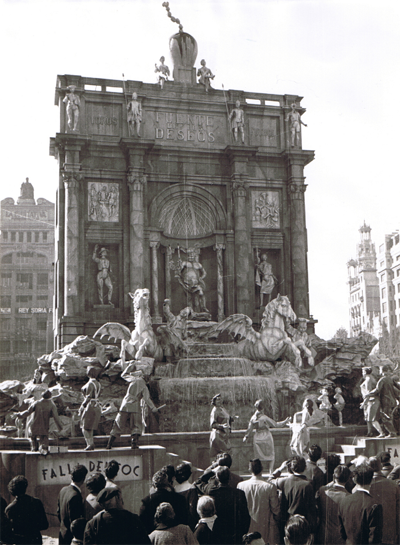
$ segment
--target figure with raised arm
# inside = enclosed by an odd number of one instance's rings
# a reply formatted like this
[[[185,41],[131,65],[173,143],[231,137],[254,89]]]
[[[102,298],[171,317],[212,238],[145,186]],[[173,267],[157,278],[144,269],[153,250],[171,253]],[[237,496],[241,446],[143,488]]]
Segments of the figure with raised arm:
[[[207,93],[211,87],[210,80],[214,79],[215,75],[213,75],[211,71],[206,65],[205,59],[201,60],[201,68],[199,68],[197,72],[197,76],[199,77],[199,83],[205,86],[205,90]]]
[[[79,132],[78,127],[79,118],[80,100],[79,96],[75,94],[76,85],[71,85],[67,87],[69,91],[64,98],[62,102],[66,104],[66,109],[68,126],[70,130],[75,132]]]
[[[295,145],[300,146],[300,133],[301,125],[307,126],[301,119],[301,115],[296,109],[296,105],[294,102],[291,106],[291,111],[286,115],[286,120],[289,124],[291,135],[291,146],[294,147]]]
[[[204,280],[207,274],[206,271],[199,261],[199,256],[200,250],[195,248],[189,248],[187,251],[187,261],[181,261],[178,265],[178,280],[185,292],[189,294],[192,300],[192,307],[195,312],[202,312],[209,313],[206,304],[204,290],[205,292],[205,284]]]
[[[231,129],[233,130],[235,142],[238,140],[238,133],[240,130],[242,143],[244,144],[244,112],[242,108],[240,108],[240,102],[238,99],[235,104],[237,105],[231,112],[229,116],[231,123]]]
[[[136,132],[138,137],[140,137],[140,130],[142,119],[142,107],[141,103],[137,99],[138,97],[136,91],[132,95],[132,100],[128,102],[127,107],[127,118],[130,134],[134,136],[135,129],[136,127]]]
[[[311,398],[306,398],[303,404],[303,408],[301,416],[301,423],[299,426],[295,421],[292,425],[292,437],[290,446],[293,453],[302,456],[306,456],[310,442],[310,433],[309,428],[318,425],[329,425],[326,413],[318,409],[315,401]]]
[[[97,257],[97,253],[99,245],[96,243],[92,257],[93,261],[97,262],[98,270],[97,278],[98,292],[99,298],[102,305],[104,304],[104,298],[103,289],[104,285],[108,288],[108,292],[107,297],[109,305],[113,306],[112,301],[113,286],[110,275],[111,271],[111,267],[110,262],[107,257],[108,255],[108,251],[105,247],[101,248],[99,253],[100,257]]]

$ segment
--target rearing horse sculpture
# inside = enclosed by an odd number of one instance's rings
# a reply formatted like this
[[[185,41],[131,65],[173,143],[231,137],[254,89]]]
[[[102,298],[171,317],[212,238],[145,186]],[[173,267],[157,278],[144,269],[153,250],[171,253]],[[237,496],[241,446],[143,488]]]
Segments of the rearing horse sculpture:
[[[139,349],[141,355],[153,357],[157,360],[162,359],[163,354],[162,349],[159,345],[155,334],[153,330],[149,308],[149,299],[150,293],[148,289],[137,289],[134,294],[130,293],[129,294],[133,301],[135,328],[132,332],[125,326],[119,323],[111,322],[105,324],[97,330],[93,337],[99,335],[102,337],[108,334],[109,338],[121,339],[121,348],[120,357],[122,361],[122,367],[125,368],[125,351],[133,358],[137,358]]]
[[[238,335],[242,338],[237,345],[239,355],[254,361],[269,361],[273,362],[282,357],[290,361],[299,367],[302,366],[301,354],[297,346],[293,342],[286,332],[286,324],[296,320],[296,315],[293,310],[287,296],[282,296],[278,294],[277,298],[266,305],[263,315],[260,332],[255,331],[252,326],[252,321],[247,315],[241,314],[236,314],[232,315],[211,329],[208,334],[208,337],[218,337],[223,331],[227,331],[234,337]]]

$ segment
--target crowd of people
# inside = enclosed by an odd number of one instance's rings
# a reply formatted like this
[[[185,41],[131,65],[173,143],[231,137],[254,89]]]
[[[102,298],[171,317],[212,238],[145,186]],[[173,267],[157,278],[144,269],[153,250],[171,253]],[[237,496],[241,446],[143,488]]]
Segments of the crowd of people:
[[[245,480],[231,470],[232,458],[229,453],[219,453],[214,461],[199,478],[193,479],[191,464],[166,465],[154,474],[149,494],[142,499],[139,513],[135,514],[124,508],[123,489],[116,484],[120,464],[114,459],[109,462],[104,472],[94,472],[89,475],[86,466],[76,465],[71,472],[71,483],[61,489],[58,499],[57,512],[60,524],[59,545],[98,545],[151,544],[155,545],[238,544],[266,545],[357,544],[398,544],[400,535],[400,465],[392,467],[388,451],[370,458],[360,456],[347,465],[341,464],[338,454],[328,454],[325,458],[325,473],[317,462],[324,456],[319,445],[310,445],[306,458],[294,455],[271,474],[263,477],[263,463],[257,458],[249,461],[251,477]],[[8,505],[1,497],[1,543],[27,545],[42,544],[41,532],[47,529],[49,525],[42,502],[26,493],[28,486],[27,478],[19,474],[9,482],[8,489],[14,500]],[[82,493],[83,484],[88,492],[85,498]]]

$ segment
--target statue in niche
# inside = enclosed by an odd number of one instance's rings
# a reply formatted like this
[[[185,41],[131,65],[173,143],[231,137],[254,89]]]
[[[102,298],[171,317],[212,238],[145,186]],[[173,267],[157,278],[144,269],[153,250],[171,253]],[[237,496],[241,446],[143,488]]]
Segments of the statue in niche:
[[[178,259],[177,264],[171,264],[175,271],[175,275],[186,293],[191,297],[191,306],[198,320],[209,320],[211,317],[209,311],[206,306],[206,302],[204,293],[205,289],[205,284],[204,280],[207,274],[205,270],[199,261],[200,248],[187,248],[187,261],[182,261],[180,255],[181,248],[178,245]]]
[[[242,143],[244,144],[244,111],[240,107],[240,101],[238,100],[235,102],[236,106],[231,112],[229,116],[231,123],[231,129],[233,130],[235,142],[238,140],[238,133],[240,130]]]
[[[279,204],[274,196],[268,192],[262,192],[254,201],[253,217],[255,221],[265,227],[270,228],[279,228]]]
[[[158,73],[157,82],[160,86],[162,90],[163,89],[165,81],[168,81],[168,77],[170,76],[170,71],[168,66],[164,64],[165,60],[166,59],[163,55],[160,59],[160,65],[155,64],[155,73]]]
[[[20,189],[20,198],[25,199],[34,199],[34,190],[33,185],[29,182],[29,178],[26,178],[26,181],[21,184]]]
[[[204,86],[207,93],[211,87],[210,80],[215,78],[215,74],[214,76],[211,71],[206,65],[205,59],[201,60],[201,68],[199,68],[197,72],[197,76],[199,77],[199,81],[198,82]]]
[[[264,295],[268,295],[268,304],[271,300],[271,295],[274,288],[277,283],[277,279],[272,271],[272,266],[267,260],[267,254],[263,253],[261,256],[261,261],[258,256],[258,262],[256,265],[256,283],[260,288],[260,308],[264,307]]]
[[[99,245],[96,243],[92,257],[93,261],[97,262],[98,270],[97,279],[98,293],[101,305],[105,304],[104,303],[104,292],[103,294],[104,284],[108,289],[107,297],[108,301],[108,305],[113,306],[112,301],[113,286],[110,275],[111,271],[111,267],[110,262],[107,258],[108,252],[106,248],[101,248],[99,254],[100,257],[97,256]]]
[[[130,135],[134,135],[135,131],[136,126],[136,133],[139,138],[140,136],[140,128],[142,120],[142,107],[141,103],[137,99],[137,94],[135,91],[132,95],[132,100],[128,102],[127,107],[127,118],[129,129]]]
[[[62,102],[66,104],[67,122],[70,130],[75,132],[79,132],[78,127],[79,118],[80,100],[79,96],[75,94],[76,85],[73,85],[68,86],[69,91],[66,95]]]
[[[289,124],[291,133],[291,146],[294,147],[295,145],[300,146],[300,125],[308,126],[302,122],[300,113],[296,109],[296,105],[294,102],[291,106],[291,112],[288,113],[286,120]]]
[[[299,349],[303,357],[307,358],[308,363],[310,366],[314,366],[314,357],[316,354],[315,350],[312,348],[311,339],[307,333],[307,326],[308,320],[305,318],[298,318],[298,325],[297,329],[293,328],[288,322],[287,327],[287,331],[289,335],[294,343]]]

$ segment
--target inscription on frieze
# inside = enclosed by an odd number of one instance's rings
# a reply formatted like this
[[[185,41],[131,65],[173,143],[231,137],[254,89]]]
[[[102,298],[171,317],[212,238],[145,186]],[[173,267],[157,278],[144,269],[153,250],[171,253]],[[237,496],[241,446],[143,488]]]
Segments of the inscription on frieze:
[[[188,142],[202,146],[207,146],[211,144],[217,144],[226,142],[227,138],[226,120],[223,116],[209,115],[202,115],[174,112],[149,112],[150,118],[153,118],[153,134],[148,136],[156,140]]]
[[[119,184],[115,183],[95,182],[90,182],[88,188],[88,218],[90,221],[113,222],[119,222]]]
[[[121,128],[121,109],[120,105],[106,105],[90,103],[86,103],[86,121],[87,131],[89,134],[110,135],[119,135]]]
[[[252,191],[252,226],[255,228],[280,228],[280,212],[279,193],[275,191]]]
[[[278,119],[273,117],[264,117],[260,118],[249,118],[249,133],[250,145],[254,146],[277,147],[279,146],[278,129]]]

